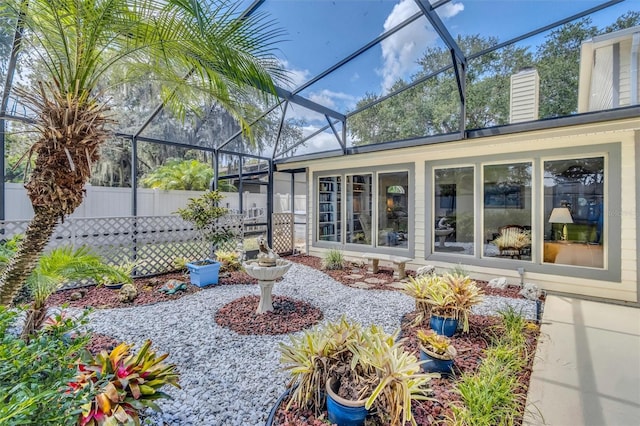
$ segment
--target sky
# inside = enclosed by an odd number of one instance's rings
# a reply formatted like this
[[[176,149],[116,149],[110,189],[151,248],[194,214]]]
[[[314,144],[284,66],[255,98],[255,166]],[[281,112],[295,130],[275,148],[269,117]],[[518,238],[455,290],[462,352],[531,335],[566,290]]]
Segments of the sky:
[[[258,9],[269,14],[286,32],[285,40],[278,45],[277,55],[290,73],[292,83],[289,89],[294,89],[316,76],[378,36],[419,11],[414,0],[266,0]],[[422,17],[301,92],[302,96],[342,113],[353,110],[358,100],[367,93],[385,94],[398,78],[408,79],[419,70],[417,62],[427,47],[446,46],[425,18]],[[453,0],[436,10],[439,16],[454,38],[460,35],[478,34],[497,37],[502,42],[592,7],[603,2],[596,0]],[[630,10],[640,10],[640,0],[628,0],[591,16],[595,25],[602,26],[609,24],[618,16]],[[304,131],[307,135],[327,124],[324,116],[294,105],[289,107],[287,118],[305,119],[308,124]],[[330,130],[312,140],[304,151],[313,151],[340,148]],[[544,41],[544,34],[521,43],[536,46]]]

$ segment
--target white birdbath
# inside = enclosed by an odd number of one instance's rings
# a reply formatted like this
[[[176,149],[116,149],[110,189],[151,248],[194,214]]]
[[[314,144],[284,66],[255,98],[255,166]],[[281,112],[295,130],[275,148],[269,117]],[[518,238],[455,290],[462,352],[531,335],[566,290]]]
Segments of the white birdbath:
[[[257,279],[260,287],[261,293],[259,305],[257,309],[257,313],[260,314],[274,310],[272,300],[272,291],[275,280],[283,276],[288,271],[291,266],[291,262],[281,259],[277,259],[275,266],[260,266],[257,261],[252,261],[243,263],[244,268],[246,273],[253,278]]]
[[[435,235],[439,237],[439,247],[446,247],[445,245],[445,241],[447,237],[448,236],[455,231],[454,230],[453,228],[444,228],[440,229],[436,228],[435,231]]]

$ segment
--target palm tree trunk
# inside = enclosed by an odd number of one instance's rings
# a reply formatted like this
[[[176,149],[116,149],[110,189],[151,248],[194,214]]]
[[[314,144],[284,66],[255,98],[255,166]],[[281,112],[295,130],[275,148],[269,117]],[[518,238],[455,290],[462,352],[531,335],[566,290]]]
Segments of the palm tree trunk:
[[[33,306],[28,310],[25,322],[23,329],[21,333],[21,338],[27,342],[29,341],[30,337],[34,335],[36,331],[45,320],[46,312],[46,304],[38,307]]]
[[[36,209],[34,217],[28,226],[25,234],[25,238],[21,241],[17,251],[7,265],[0,277],[0,305],[8,306],[26,282],[27,278],[36,266],[41,252],[45,247],[54,231],[58,221],[58,216],[52,214],[51,209]]]

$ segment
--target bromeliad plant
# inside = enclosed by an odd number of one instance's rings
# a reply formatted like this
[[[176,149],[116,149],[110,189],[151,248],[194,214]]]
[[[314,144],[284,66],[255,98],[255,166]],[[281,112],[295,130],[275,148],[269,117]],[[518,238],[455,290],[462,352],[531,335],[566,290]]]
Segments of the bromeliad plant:
[[[469,331],[469,315],[473,306],[482,302],[484,295],[482,289],[478,287],[476,282],[467,275],[455,274],[445,274],[442,278],[444,282],[450,290],[453,303],[449,310],[453,313],[454,317],[462,321],[464,333]]]
[[[411,278],[404,288],[403,292],[415,298],[417,306],[419,301],[426,306],[431,308],[432,314],[459,319],[463,322],[463,331],[468,332],[469,328],[468,319],[472,306],[482,302],[484,293],[469,276],[456,273],[449,273],[442,276],[430,275],[424,275],[417,278]]]
[[[325,408],[323,393],[327,379],[331,378],[349,389],[352,395],[341,394],[341,396],[352,399],[366,399],[365,408],[370,409],[378,418],[381,424],[394,425],[403,425],[407,422],[415,423],[411,413],[411,400],[427,399],[427,384],[432,376],[420,372],[420,364],[416,357],[403,349],[403,339],[397,339],[397,333],[390,335],[375,325],[365,329],[360,324],[348,322],[344,316],[339,321],[315,328],[298,337],[292,336],[290,345],[280,344],[281,361],[293,377],[289,385],[293,390],[287,409],[294,404],[301,408],[310,408],[318,414]]]
[[[131,352],[133,345],[122,343],[110,352],[104,351],[94,356],[85,351],[78,365],[78,373],[75,380],[69,383],[71,390],[75,392],[89,388],[95,398],[83,405],[78,421],[79,426],[97,426],[117,424],[131,424],[140,425],[139,412],[147,407],[160,412],[154,400],[171,397],[158,389],[166,385],[172,385],[179,388],[178,377],[175,364],[168,364],[163,362],[169,354],[157,356],[156,352],[150,349],[151,341],[147,340],[136,355]]]
[[[240,259],[240,255],[238,252],[229,250],[217,250],[215,253],[217,259],[221,264],[220,271],[222,272],[237,271],[241,269],[242,265]]]
[[[440,359],[451,360],[458,354],[455,348],[451,343],[450,339],[447,337],[436,333],[432,330],[426,330],[419,329],[416,335],[425,352],[430,353]]]

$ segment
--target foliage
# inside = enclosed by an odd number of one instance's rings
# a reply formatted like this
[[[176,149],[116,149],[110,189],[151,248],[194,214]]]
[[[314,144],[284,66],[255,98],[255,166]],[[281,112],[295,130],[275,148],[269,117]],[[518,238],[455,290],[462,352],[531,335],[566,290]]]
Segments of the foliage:
[[[449,359],[453,359],[457,353],[455,348],[448,337],[436,333],[432,330],[427,330],[427,331],[420,329],[417,333],[417,337],[420,343],[428,350],[440,356],[445,356]]]
[[[218,220],[228,213],[228,209],[217,206],[222,198],[222,194],[217,191],[209,191],[196,198],[190,198],[185,208],[179,209],[176,213],[184,220],[191,223],[199,234],[200,240],[212,243],[215,247],[233,239],[234,235],[232,231],[218,224]]]
[[[477,372],[464,374],[456,384],[456,390],[461,396],[462,404],[451,404],[453,416],[446,420],[446,424],[460,426],[509,425],[517,424],[516,420],[519,416],[520,402],[523,394],[519,392],[520,387],[516,373],[525,367],[529,358],[526,349],[526,342],[524,336],[524,331],[527,327],[527,322],[511,308],[501,312],[502,323],[492,345],[485,352],[485,357]]]
[[[366,399],[366,409],[372,408],[385,424],[401,425],[409,421],[415,424],[410,411],[411,399],[426,399],[427,383],[432,376],[420,373],[420,364],[414,356],[404,351],[403,347],[404,339],[397,339],[397,333],[391,336],[375,325],[365,329],[359,323],[349,323],[344,316],[339,321],[316,327],[300,336],[290,336],[291,344],[280,343],[281,361],[284,365],[284,369],[291,373],[292,379],[288,386],[298,385],[292,390],[292,397],[287,409],[294,403],[301,407],[309,407],[317,413],[324,408],[323,390],[329,376],[343,384],[349,380],[361,397]]]
[[[549,32],[541,45],[536,49],[521,44],[506,46],[468,61],[466,72],[466,129],[473,129],[508,124],[509,110],[510,76],[527,67],[536,67],[540,76],[540,118],[555,117],[574,113],[577,109],[580,46],[582,42],[596,35],[631,27],[640,24],[640,12],[629,11],[618,18],[613,24],[601,29],[593,26],[589,18],[567,23]],[[408,80],[398,80],[383,94],[366,93],[357,103],[356,109],[363,108],[392,92],[398,93],[349,117],[349,126],[356,146],[460,131],[460,101],[455,73],[451,69],[436,73],[451,65],[451,55],[447,47],[428,47],[419,62],[422,69]],[[456,42],[467,56],[498,45],[500,39],[471,34],[457,37]],[[407,90],[407,84],[434,73],[438,74]]]
[[[341,250],[335,249],[331,249],[324,253],[322,261],[322,268],[330,270],[339,270],[343,269],[345,265],[345,261],[344,256]]]
[[[6,265],[17,250],[19,242],[21,241],[23,237],[22,234],[17,234],[12,237],[6,240],[0,241],[0,269]]]
[[[69,383],[70,389],[74,392],[90,390],[95,396],[91,401],[82,405],[82,411],[77,422],[82,426],[96,426],[116,424],[139,424],[139,413],[146,408],[161,411],[154,401],[164,398],[170,398],[167,394],[158,390],[165,385],[172,385],[179,388],[178,381],[179,377],[175,365],[162,362],[167,358],[168,354],[158,356],[155,351],[150,349],[151,341],[147,340],[135,355],[131,351],[134,345],[122,343],[108,353],[104,350],[94,357],[86,351],[78,365],[78,371],[75,380]]]
[[[134,282],[133,277],[133,273],[136,267],[140,265],[140,261],[128,261],[123,263],[115,265],[109,267],[113,271],[106,271],[110,273],[102,275],[98,281],[98,284],[104,285],[117,284],[131,284]]]
[[[472,306],[482,302],[484,294],[482,290],[477,286],[476,282],[467,275],[451,274],[445,274],[442,279],[449,289],[453,302],[451,306],[440,306],[436,308],[442,308],[446,311],[450,309],[453,313],[455,317],[461,319],[463,326],[463,331],[468,333],[469,327],[468,319]]]
[[[267,103],[275,98],[274,80],[287,80],[286,72],[271,47],[280,39],[281,32],[260,13],[239,18],[239,5],[230,5],[223,1],[185,1],[89,0],[80,2],[73,0],[5,0],[0,5],[0,22],[20,17],[24,30],[19,53],[38,70],[29,86],[13,87],[22,108],[32,111],[33,120],[29,123],[37,134],[25,159],[36,159],[26,187],[35,214],[25,233],[25,241],[0,278],[0,304],[10,304],[34,266],[59,220],[72,213],[83,202],[85,185],[90,179],[94,163],[98,162],[101,145],[109,139],[111,119],[106,116],[110,101],[108,76],[112,70],[120,70],[118,86],[134,81],[154,82],[160,90],[162,105],[183,119],[188,111],[201,111],[215,103],[236,119],[248,137],[252,131],[244,114],[255,109],[245,99],[258,98]]]
[[[142,186],[146,188],[156,188],[164,190],[193,190],[204,191],[209,189],[210,183],[214,176],[214,171],[211,166],[195,159],[191,160],[169,159],[165,164],[147,173],[141,180]],[[218,190],[226,192],[237,192],[237,188],[225,180],[218,181]]]
[[[69,333],[74,333],[78,326],[86,323],[85,318],[81,317],[78,321],[60,316],[56,317],[45,329],[41,330],[27,342],[8,332],[8,328],[15,322],[18,311],[9,311],[6,307],[0,306],[0,424],[9,426],[18,425],[36,425],[49,426],[74,425],[79,411],[78,407],[90,397],[85,391],[74,394],[62,392],[69,381],[73,379],[75,372],[73,361],[77,355],[86,345],[89,339],[89,335],[80,335],[72,339],[68,338]]]
[[[224,272],[230,271],[234,271],[241,270],[242,266],[239,253],[235,251],[227,250],[217,250],[215,253],[217,259],[221,264],[220,270]]]
[[[410,278],[408,283],[406,283],[403,292],[413,297],[418,301],[431,305],[434,313],[439,315],[448,316],[461,319],[463,324],[463,331],[468,332],[468,316],[472,306],[481,302],[483,298],[483,292],[469,276],[456,273],[447,273],[442,276],[432,275],[423,275],[416,278]]]
[[[35,308],[43,307],[48,297],[64,283],[76,280],[89,278],[98,281],[102,279],[105,275],[124,280],[129,278],[127,274],[117,267],[106,265],[98,255],[85,246],[75,249],[69,246],[57,248],[41,256],[37,266],[29,277],[27,282],[32,291]]]

